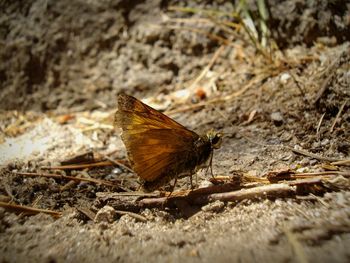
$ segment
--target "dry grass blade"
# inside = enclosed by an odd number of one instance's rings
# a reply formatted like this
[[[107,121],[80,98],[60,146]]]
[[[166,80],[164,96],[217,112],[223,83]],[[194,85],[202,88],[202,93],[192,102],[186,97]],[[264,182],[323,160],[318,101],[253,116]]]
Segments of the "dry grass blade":
[[[249,39],[251,44],[254,46],[257,51],[261,53],[264,57],[270,61],[272,61],[271,55],[271,51],[266,48],[277,45],[271,45],[270,31],[265,21],[268,19],[268,12],[264,1],[258,1],[259,10],[260,18],[258,22],[260,24],[262,35],[261,43],[259,42],[259,38],[257,30],[254,24],[255,24],[252,18],[245,2],[240,5],[241,12],[224,12],[219,10],[211,9],[206,9],[186,7],[171,6],[167,9],[170,11],[176,11],[184,13],[199,14],[210,19],[214,24],[225,32],[229,32],[229,36],[227,40],[215,35],[216,39],[227,45],[232,45],[233,41],[229,39],[238,37],[233,33],[236,31],[230,32],[232,27],[237,30],[237,33],[240,28],[243,28]],[[236,21],[235,23],[230,21],[223,21],[224,17],[228,17]],[[203,32],[202,33],[206,34],[210,38],[214,39],[209,33]],[[240,13],[243,13],[244,17],[242,17]],[[184,29],[184,27],[179,27],[180,29]]]
[[[209,63],[200,74],[193,82],[189,87],[189,89],[192,89],[196,87],[197,85],[203,78],[214,64],[215,62],[218,58],[224,49],[224,46],[220,46],[220,48],[216,51],[211,60]]]
[[[3,202],[0,201],[0,207],[2,207],[6,209],[7,210],[17,213],[36,214],[41,213],[45,213],[57,218],[61,216],[61,213],[56,211],[44,209],[34,208],[32,207],[19,205],[11,204]]]
[[[326,113],[323,113],[318,123],[316,130],[316,135],[319,140],[320,138],[320,133],[319,135],[321,125],[322,125],[323,120]]]
[[[165,113],[166,115],[170,115],[192,110],[212,104],[220,103],[230,101],[246,92],[248,89],[264,80],[266,76],[261,76],[252,79],[244,86],[239,90],[230,94],[226,95],[227,96],[212,99],[205,102],[199,103],[185,107],[181,107],[180,106],[178,110],[174,110],[166,111]]]
[[[317,180],[321,178],[325,178],[335,176],[339,176],[350,177],[350,171],[329,171],[319,172],[299,173],[295,173],[295,171],[291,170],[283,170],[279,171],[272,171],[267,173],[266,176],[271,183],[275,183],[279,181],[286,180],[304,179]]]

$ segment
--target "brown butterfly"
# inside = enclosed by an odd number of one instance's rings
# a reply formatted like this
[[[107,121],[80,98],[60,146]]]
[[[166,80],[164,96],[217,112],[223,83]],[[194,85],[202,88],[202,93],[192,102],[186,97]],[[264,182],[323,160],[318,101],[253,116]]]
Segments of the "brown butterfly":
[[[125,94],[118,95],[118,109],[115,115],[115,125],[123,129],[122,139],[126,147],[129,159],[134,170],[142,180],[144,190],[148,191],[152,191],[168,183],[170,180],[175,178],[175,184],[177,177],[190,176],[192,185],[192,175],[210,159],[210,168],[214,148],[217,149],[221,146],[222,138],[222,134],[211,131],[205,135],[201,136],[194,132],[189,130],[180,124],[158,111],[145,104],[133,97]]]

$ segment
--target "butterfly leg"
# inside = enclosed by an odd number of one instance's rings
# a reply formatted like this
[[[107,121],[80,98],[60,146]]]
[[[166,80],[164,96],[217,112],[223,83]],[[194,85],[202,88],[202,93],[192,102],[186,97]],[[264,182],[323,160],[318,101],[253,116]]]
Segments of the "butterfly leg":
[[[194,188],[193,183],[192,173],[190,173],[189,178],[190,178],[191,190],[195,189]]]
[[[174,179],[174,183],[168,196],[166,197],[169,198],[170,197],[174,190],[177,182],[178,177],[177,175]]]
[[[195,173],[196,179],[196,185],[198,188],[199,183],[198,182],[198,173]]]
[[[214,174],[213,176],[212,162],[213,156],[213,152],[211,152],[210,157],[209,156],[210,160],[205,173],[206,176],[209,169],[210,168],[212,178],[215,179]]]
[[[213,172],[212,166],[213,152],[212,152],[210,157],[210,161],[209,166],[210,166],[211,174],[212,178],[215,179]]]

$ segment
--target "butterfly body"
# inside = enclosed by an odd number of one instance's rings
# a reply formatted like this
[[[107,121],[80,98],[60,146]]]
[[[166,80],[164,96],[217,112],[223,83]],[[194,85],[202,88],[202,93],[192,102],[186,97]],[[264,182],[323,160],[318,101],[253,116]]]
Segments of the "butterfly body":
[[[133,97],[125,94],[118,95],[118,109],[115,116],[115,125],[123,129],[122,139],[126,147],[129,159],[134,170],[142,180],[144,189],[148,191],[152,191],[166,184],[172,179],[193,174],[212,156],[213,150],[219,147],[221,142],[221,135],[213,132],[200,136],[196,133],[189,130],[175,121],[145,104]]]

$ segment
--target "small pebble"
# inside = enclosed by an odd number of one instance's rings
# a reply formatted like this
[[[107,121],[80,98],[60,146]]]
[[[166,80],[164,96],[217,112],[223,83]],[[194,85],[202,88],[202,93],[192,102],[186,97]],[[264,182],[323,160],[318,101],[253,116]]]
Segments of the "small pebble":
[[[321,141],[321,146],[325,146],[329,144],[329,139],[325,139]]]
[[[290,74],[286,73],[283,73],[280,77],[280,83],[282,84],[286,84],[291,77]]]
[[[114,219],[116,214],[115,210],[113,207],[106,205],[98,211],[94,219],[95,224],[96,223],[105,222],[111,223],[115,221],[115,219]]]
[[[276,126],[281,126],[283,124],[284,120],[283,116],[281,112],[274,112],[270,114],[270,117],[273,122]]]

